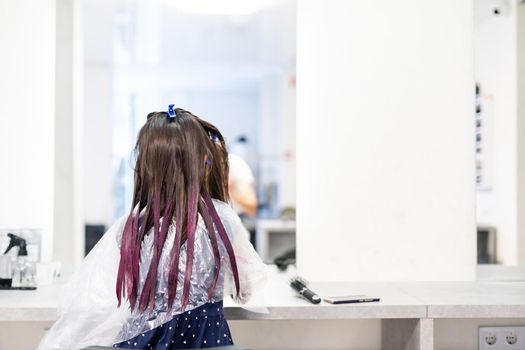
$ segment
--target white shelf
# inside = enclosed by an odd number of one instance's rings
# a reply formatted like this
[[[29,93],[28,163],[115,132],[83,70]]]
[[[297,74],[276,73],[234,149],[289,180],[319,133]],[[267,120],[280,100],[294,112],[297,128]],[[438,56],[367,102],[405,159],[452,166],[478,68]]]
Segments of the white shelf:
[[[264,292],[266,302],[250,305],[254,307],[265,305],[270,313],[256,313],[242,308],[229,299],[225,301],[225,313],[229,320],[248,320],[367,319],[381,319],[383,323],[383,336],[393,340],[393,334],[397,334],[397,343],[385,344],[385,348],[433,349],[433,323],[435,319],[504,318],[525,318],[525,281],[496,281],[492,280],[449,282],[345,282],[311,283],[311,288],[322,296],[350,294],[367,294],[380,297],[380,303],[331,305],[324,302],[318,305],[314,305],[301,298],[297,297],[288,284],[289,277],[295,272],[279,273],[275,269],[271,275]],[[57,317],[57,309],[63,285],[44,286],[35,291],[0,291],[0,321],[54,321]],[[413,336],[416,331],[417,337]]]

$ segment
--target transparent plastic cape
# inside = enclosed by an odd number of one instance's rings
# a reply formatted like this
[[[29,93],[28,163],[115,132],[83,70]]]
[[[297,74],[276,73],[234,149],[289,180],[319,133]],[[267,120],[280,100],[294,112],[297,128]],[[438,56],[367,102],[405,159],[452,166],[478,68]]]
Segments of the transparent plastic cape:
[[[37,349],[73,349],[82,348],[92,345],[111,344],[116,335],[129,315],[129,306],[117,307],[115,288],[120,253],[116,236],[123,230],[125,218],[120,218],[105,234],[80,265],[65,288],[59,307],[59,318],[47,333]]]
[[[170,258],[169,254],[174,238],[174,225],[171,225],[160,259],[155,305],[152,313],[141,313],[136,310],[130,311],[129,304],[123,301],[123,305],[118,308],[115,290],[120,253],[119,245],[126,217],[120,218],[106,233],[84,260],[67,285],[59,310],[59,318],[46,334],[39,346],[38,350],[59,349],[79,349],[89,346],[110,346],[114,343],[129,339],[171,320],[175,315],[190,310],[210,301],[219,301],[226,295],[235,296],[234,300],[250,311],[259,312],[267,312],[262,294],[264,284],[268,268],[261,260],[248,240],[248,235],[240,219],[229,205],[214,199],[214,204],[233,246],[239,273],[240,285],[240,292],[237,298],[230,265],[224,247],[220,247],[221,255],[221,267],[217,285],[212,297],[208,298],[208,287],[215,273],[213,255],[207,232],[201,217],[198,222],[195,239],[194,269],[192,273],[189,303],[185,309],[181,308],[178,296],[171,310],[167,309],[167,268]],[[152,234],[147,234],[141,247],[140,278],[146,275],[151,259]],[[186,261],[186,253],[183,245],[181,249],[177,294],[181,293]]]
[[[231,241],[237,262],[240,284],[240,294],[237,296],[230,264],[225,264],[226,270],[224,285],[224,294],[232,297],[234,301],[241,305],[246,309],[253,312],[262,313],[268,313],[264,292],[264,287],[268,273],[268,266],[263,263],[255,250],[249,240],[249,233],[244,226],[239,217],[231,207],[225,203],[220,201],[214,201],[218,213]]]

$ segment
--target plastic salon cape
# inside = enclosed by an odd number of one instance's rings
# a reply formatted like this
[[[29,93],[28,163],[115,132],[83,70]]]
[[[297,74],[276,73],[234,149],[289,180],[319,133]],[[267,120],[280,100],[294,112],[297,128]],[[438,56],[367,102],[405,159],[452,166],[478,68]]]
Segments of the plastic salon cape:
[[[129,303],[124,303],[118,308],[115,287],[120,255],[119,245],[126,217],[119,219],[106,233],[84,260],[67,285],[59,310],[59,318],[45,336],[39,346],[38,350],[59,349],[79,349],[90,346],[111,346],[116,343],[129,339],[160,326],[182,313],[210,302],[220,302],[224,295],[235,295],[235,288],[226,250],[220,240],[221,266],[215,291],[210,299],[208,295],[208,289],[215,272],[213,253],[204,222],[199,215],[195,237],[194,260],[191,281],[189,302],[185,309],[181,309],[181,297],[186,261],[185,243],[181,246],[177,295],[171,311],[167,308],[167,283],[169,256],[174,239],[174,224],[169,228],[168,235],[159,262],[154,313],[130,311]],[[239,273],[240,293],[234,300],[242,304],[247,301],[255,290],[260,290],[266,277],[267,269],[249,241],[247,232],[239,218],[230,206],[222,201],[214,200],[214,204],[233,246]],[[147,234],[142,244],[139,276],[142,282],[148,272],[153,242],[153,234]]]

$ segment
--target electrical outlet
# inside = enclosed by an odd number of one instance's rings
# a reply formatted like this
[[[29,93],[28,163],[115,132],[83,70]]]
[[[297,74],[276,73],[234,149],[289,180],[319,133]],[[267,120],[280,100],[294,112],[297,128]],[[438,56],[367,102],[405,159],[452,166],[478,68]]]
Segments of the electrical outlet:
[[[525,327],[517,326],[515,327],[510,326],[506,327],[479,327],[479,350],[525,350]]]
[[[507,345],[516,345],[518,340],[518,338],[517,334],[513,331],[507,331],[509,332],[505,332],[504,337],[505,335],[505,339],[504,339]]]

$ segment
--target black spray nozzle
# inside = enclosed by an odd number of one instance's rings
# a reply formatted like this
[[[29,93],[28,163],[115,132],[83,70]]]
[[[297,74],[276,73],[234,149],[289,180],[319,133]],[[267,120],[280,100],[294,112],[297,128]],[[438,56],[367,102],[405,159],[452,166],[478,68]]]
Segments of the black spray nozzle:
[[[10,233],[7,234],[10,239],[10,241],[9,245],[4,253],[4,255],[8,253],[13,247],[17,246],[19,247],[18,256],[26,256],[28,255],[27,251],[27,247],[26,240],[14,234]]]

